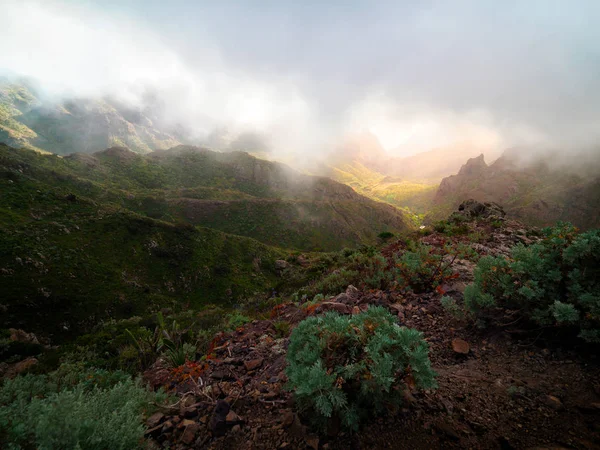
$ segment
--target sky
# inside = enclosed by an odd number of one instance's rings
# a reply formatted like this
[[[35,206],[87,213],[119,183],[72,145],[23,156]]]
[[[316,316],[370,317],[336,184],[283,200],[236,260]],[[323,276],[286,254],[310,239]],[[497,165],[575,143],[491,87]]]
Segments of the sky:
[[[466,144],[480,146],[482,150],[520,147],[532,152],[550,148],[568,153],[577,150],[599,152],[600,129],[600,2],[571,0],[517,1],[476,0],[370,1],[267,1],[42,0],[0,0],[0,72],[36,79],[50,97],[114,95],[132,103],[141,102],[149,88],[160,95],[168,118],[186,125],[200,135],[222,126],[237,131],[259,131],[269,135],[274,147],[309,153],[325,149],[346,133],[372,131],[391,154],[405,155],[433,148]]]

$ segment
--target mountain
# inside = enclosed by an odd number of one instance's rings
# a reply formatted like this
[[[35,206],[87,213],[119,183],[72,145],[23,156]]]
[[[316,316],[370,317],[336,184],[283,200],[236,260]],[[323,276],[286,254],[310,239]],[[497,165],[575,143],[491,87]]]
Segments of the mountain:
[[[255,238],[267,244],[303,250],[334,250],[364,242],[375,242],[379,233],[386,231],[397,233],[410,228],[410,223],[403,213],[388,205],[365,198],[349,187],[326,178],[303,175],[282,164],[261,160],[242,152],[220,153],[197,147],[180,146],[167,150],[141,155],[124,148],[116,147],[91,154],[78,153],[62,158],[54,156],[27,156],[29,163],[62,175],[52,182],[69,184],[77,193],[113,203],[123,208],[155,219],[184,222],[216,229],[229,233]],[[8,159],[24,157],[28,152],[3,147]]]
[[[486,164],[483,155],[468,160],[456,174],[443,179],[435,195],[433,216],[442,217],[467,197],[480,201],[501,203],[509,215],[533,225],[549,225],[559,220],[571,222],[584,229],[596,227],[600,224],[600,177],[592,172],[585,174],[563,166],[553,167],[543,160],[539,159],[523,163],[515,150],[504,154],[490,165]]]
[[[119,193],[112,189],[112,184],[78,176],[88,169],[84,163],[28,150],[16,150],[0,144],[0,282],[3,288],[0,303],[0,328],[18,327],[53,336],[78,334],[103,319],[129,317],[168,307],[200,306],[208,302],[227,304],[246,298],[256,292],[263,292],[277,285],[278,279],[274,261],[285,256],[285,252],[251,239],[191,225],[154,219],[119,206]]]
[[[157,113],[159,108],[136,108],[111,98],[72,98],[67,100],[55,101],[44,99],[31,87],[24,83],[15,83],[0,79],[0,141],[12,146],[39,149],[58,154],[67,154],[75,152],[91,153],[112,146],[125,146],[138,153],[147,153],[154,150],[170,148],[180,143],[179,138],[167,127],[163,125],[161,118]]]

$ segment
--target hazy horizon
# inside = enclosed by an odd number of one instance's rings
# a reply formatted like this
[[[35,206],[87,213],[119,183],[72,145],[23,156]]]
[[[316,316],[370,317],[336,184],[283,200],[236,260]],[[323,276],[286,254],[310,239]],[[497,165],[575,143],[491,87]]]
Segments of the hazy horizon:
[[[569,152],[583,150],[597,155],[600,132],[595,125],[600,115],[600,31],[594,25],[600,17],[600,4],[590,1],[562,2],[425,1],[416,5],[394,2],[329,2],[325,4],[272,1],[236,3],[131,1],[5,0],[0,5],[0,74],[27,77],[36,81],[50,98],[111,96],[141,106],[150,93],[164,105],[164,116],[174,123],[185,125],[195,136],[206,136],[218,128],[264,133],[277,151],[316,155],[334,146],[343,135],[367,131],[373,133],[391,155],[404,156],[431,149],[467,145],[492,154],[511,147]]]

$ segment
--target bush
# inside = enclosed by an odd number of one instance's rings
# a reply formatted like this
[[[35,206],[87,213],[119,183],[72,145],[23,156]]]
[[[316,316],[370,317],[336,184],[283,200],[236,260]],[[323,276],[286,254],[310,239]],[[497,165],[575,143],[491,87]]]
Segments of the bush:
[[[230,316],[228,322],[228,329],[233,331],[241,327],[250,322],[251,322],[252,319],[238,312],[235,313],[231,315]]]
[[[397,268],[397,279],[401,287],[412,290],[418,293],[430,291],[445,283],[454,277],[451,267],[455,259],[459,256],[459,252],[448,245],[441,249],[419,243],[395,258],[395,264]]]
[[[310,317],[299,324],[292,333],[287,353],[289,387],[294,393],[299,406],[316,419],[317,425],[326,428],[339,422],[347,428],[357,429],[360,421],[373,412],[380,412],[387,406],[397,406],[401,401],[408,379],[420,388],[432,388],[436,386],[428,355],[428,344],[424,341],[420,332],[397,325],[394,317],[382,307],[372,307],[366,312],[352,316],[342,316],[333,312],[317,317]]]
[[[164,401],[164,394],[149,392],[125,373],[92,370],[82,371],[76,366],[65,366],[50,375],[28,375],[5,381],[0,390],[0,441],[8,444],[8,448],[74,449],[78,448],[93,449],[121,449],[140,448],[143,436],[142,413],[151,411],[153,402]]]
[[[568,224],[558,224],[553,228],[543,229],[543,240],[528,247],[518,244],[512,250],[511,258],[485,256],[481,259],[474,273],[475,282],[465,289],[465,306],[468,312],[479,319],[492,320],[496,317],[498,308],[518,311],[523,316],[541,325],[573,325],[579,328],[579,336],[587,341],[600,342],[600,229],[577,235],[575,228]]]

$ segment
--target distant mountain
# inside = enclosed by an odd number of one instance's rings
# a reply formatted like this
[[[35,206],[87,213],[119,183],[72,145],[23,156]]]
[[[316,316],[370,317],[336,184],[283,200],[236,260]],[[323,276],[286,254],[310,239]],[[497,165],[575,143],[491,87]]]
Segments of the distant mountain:
[[[180,143],[180,139],[173,134],[173,130],[161,125],[161,120],[151,108],[141,109],[132,107],[110,98],[75,98],[58,102],[43,100],[36,94],[35,90],[24,83],[19,84],[0,79],[0,141],[12,146],[39,149],[58,154],[69,154],[75,152],[91,153],[112,146],[125,146],[135,152],[146,153],[154,150],[170,148]]]
[[[479,201],[493,201],[502,204],[508,214],[525,222],[535,225],[548,225],[560,220],[569,221],[582,228],[586,229],[600,225],[600,177],[597,172],[582,175],[564,167],[552,167],[542,160],[532,160],[525,164],[520,161],[517,151],[508,152],[488,166],[483,155],[468,160],[455,175],[443,179],[436,193],[434,203],[434,214],[442,218],[466,198],[473,198]]]
[[[375,242],[379,233],[386,231],[397,233],[412,227],[405,214],[390,206],[359,195],[351,188],[327,178],[303,175],[282,164],[258,159],[242,152],[220,153],[197,147],[180,146],[167,150],[141,155],[124,148],[116,147],[92,154],[77,153],[64,158],[44,156],[31,160],[37,165],[58,175],[50,177],[58,185],[69,184],[77,195],[89,195],[93,200],[105,201],[152,218],[168,221],[185,222],[257,239],[262,242],[280,247],[304,250],[335,250],[365,242]],[[16,150],[5,147],[4,154],[16,158],[25,150]]]

